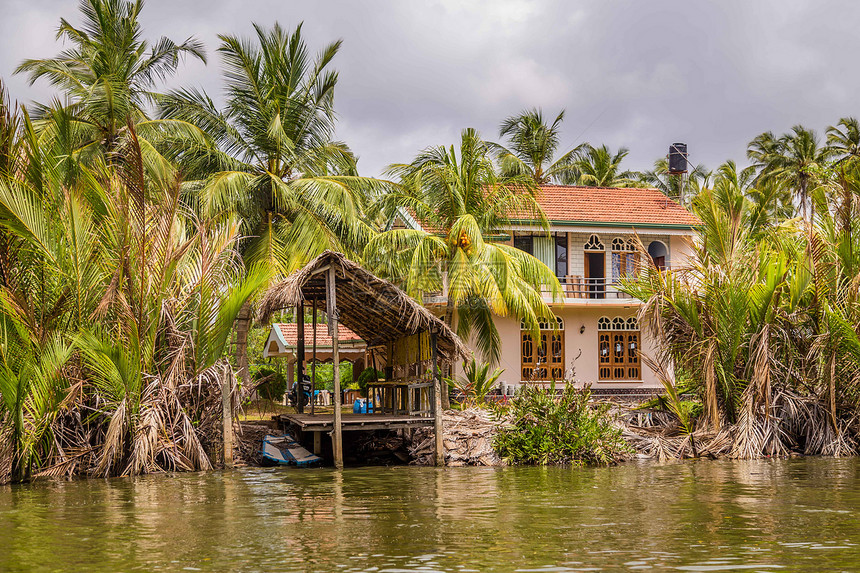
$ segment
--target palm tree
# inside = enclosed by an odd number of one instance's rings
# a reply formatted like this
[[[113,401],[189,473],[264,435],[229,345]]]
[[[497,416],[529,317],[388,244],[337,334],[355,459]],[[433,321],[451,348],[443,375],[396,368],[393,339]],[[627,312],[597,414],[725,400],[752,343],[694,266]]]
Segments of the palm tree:
[[[17,105],[12,104],[2,79],[0,79],[0,179],[4,176],[11,177],[15,174],[20,163],[21,154],[20,149],[20,131],[23,120]]]
[[[625,283],[622,289],[646,303],[642,311],[648,318],[647,323],[657,342],[657,363],[662,364],[674,363],[688,376],[702,396],[705,418],[714,430],[727,423],[740,425],[733,449],[736,456],[784,455],[788,448],[771,415],[771,406],[780,390],[786,389],[804,368],[805,362],[785,360],[785,352],[797,352],[794,336],[798,332],[788,316],[804,309],[808,275],[803,272],[805,262],[794,247],[793,236],[786,230],[768,237],[760,226],[758,209],[742,190],[733,164],[719,168],[714,189],[705,188],[693,199],[693,210],[702,221],[702,237],[685,269],[665,272],[650,268]]]
[[[826,168],[832,152],[827,146],[820,146],[815,132],[797,124],[791,131],[777,138],[772,132],[761,133],[748,146],[747,155],[759,172],[759,180],[763,182],[777,182],[794,190],[804,220],[809,221],[807,215],[809,200],[809,193],[819,180],[822,170]]]
[[[655,161],[654,169],[640,173],[640,182],[656,188],[669,197],[678,201],[683,205],[687,206],[692,198],[699,190],[708,186],[711,173],[702,165],[697,165],[685,175],[669,173],[668,159],[664,157]]]
[[[854,162],[846,163],[841,176],[809,190],[814,216],[804,230],[785,222],[797,211],[794,205],[785,214],[779,192],[759,192],[763,180],[748,169],[739,172],[731,162],[717,169],[713,188],[705,188],[693,199],[693,210],[702,221],[701,236],[686,269],[664,272],[648,268],[624,284],[624,290],[646,303],[642,309],[658,347],[657,363],[674,363],[702,395],[706,420],[716,429],[723,423],[735,424],[730,455],[740,457],[783,455],[800,444],[807,454],[842,455],[856,453],[857,445],[848,422],[857,406],[860,365],[860,339],[857,334],[860,287],[856,279],[860,266],[860,243],[856,223],[859,214],[860,170]],[[756,141],[757,149],[764,150],[779,140],[763,136]],[[782,185],[785,180],[774,180],[766,184]],[[762,200],[771,197],[775,206]]]
[[[444,321],[458,331],[464,339],[474,335],[477,346],[487,361],[493,364],[499,360],[500,337],[492,319],[493,315],[521,317],[535,326],[539,317],[551,317],[552,313],[541,297],[541,291],[548,291],[556,298],[562,293],[554,272],[536,258],[512,246],[495,241],[512,218],[538,220],[545,230],[548,224],[534,196],[534,181],[530,174],[499,174],[494,166],[490,147],[474,129],[462,131],[459,148],[439,146],[425,149],[411,163],[392,165],[388,172],[400,180],[400,187],[380,200],[376,208],[389,215],[418,220],[424,229],[394,229],[380,234],[369,242],[365,251],[365,259],[376,271],[397,281],[412,296],[420,300],[434,293],[441,293],[445,298]]]
[[[572,170],[562,178],[565,183],[593,187],[620,187],[637,186],[637,173],[630,171],[621,171],[621,162],[630,153],[627,148],[621,147],[614,155],[605,144],[597,148],[587,144],[581,156],[574,161]]]
[[[754,239],[762,239],[766,232],[792,216],[794,208],[791,202],[791,194],[780,184],[760,182],[756,186],[756,172],[753,165],[739,171],[734,161],[728,161],[716,169],[713,175],[713,193],[710,197],[728,213],[733,214],[744,210],[748,213],[742,217],[732,217],[732,220],[741,221],[747,228]]]
[[[132,126],[112,165],[75,166],[81,176],[70,186],[60,166],[72,150],[45,145],[26,118],[19,142],[21,169],[0,174],[0,332],[0,451],[12,451],[11,478],[21,481],[39,472],[65,476],[77,472],[110,475],[212,467],[203,445],[216,424],[205,403],[220,398],[221,382],[232,382],[232,371],[222,358],[237,313],[256,288],[267,280],[267,272],[257,269],[245,275],[235,248],[240,235],[237,222],[204,221],[188,216],[179,201],[179,182],[165,188],[145,175],[143,153]]]
[[[177,121],[154,120],[148,117],[147,110],[157,96],[154,90],[159,82],[175,74],[184,56],[191,56],[206,62],[202,44],[192,37],[179,44],[163,36],[151,44],[144,39],[139,19],[143,4],[143,0],[82,0],[79,7],[84,21],[80,28],[61,18],[57,37],[72,43],[72,48],[50,59],[29,59],[20,64],[15,73],[27,73],[31,84],[43,77],[63,92],[66,101],[37,106],[35,115],[36,125],[42,138],[68,140],[73,153],[89,163],[95,159],[109,161],[129,136],[129,126],[133,125],[143,151],[147,168],[156,173],[171,172],[171,165],[156,149],[159,141],[181,140],[185,146],[206,144],[201,131],[194,125]]]
[[[555,159],[555,155],[559,147],[560,127],[564,117],[563,109],[548,126],[540,109],[535,108],[507,118],[501,123],[500,136],[507,138],[507,147],[499,144],[490,144],[500,162],[502,173],[510,176],[526,174],[531,176],[535,184],[539,185],[559,180],[572,170],[572,164],[582,149],[583,144]]]
[[[857,118],[851,117],[841,118],[836,126],[832,126],[828,127],[826,132],[828,145],[838,164],[849,160],[855,160],[860,157],[860,123]]]
[[[333,104],[338,75],[329,66],[341,47],[340,40],[328,45],[312,60],[299,25],[290,34],[277,24],[269,30],[255,24],[256,42],[222,35],[219,50],[224,62],[227,97],[225,110],[219,111],[204,92],[189,89],[172,92],[160,98],[160,116],[200,125],[216,145],[214,149],[194,148],[178,153],[190,177],[199,179],[191,188],[200,213],[207,218],[238,214],[247,240],[240,246],[247,265],[263,263],[273,270],[274,278],[288,274],[326,249],[355,254],[359,245],[365,245],[373,230],[362,219],[367,197],[382,185],[371,179],[356,176],[355,159],[346,144],[333,140],[335,121]],[[244,379],[247,375],[246,339],[250,323],[250,307],[245,308],[237,325],[237,362]]]

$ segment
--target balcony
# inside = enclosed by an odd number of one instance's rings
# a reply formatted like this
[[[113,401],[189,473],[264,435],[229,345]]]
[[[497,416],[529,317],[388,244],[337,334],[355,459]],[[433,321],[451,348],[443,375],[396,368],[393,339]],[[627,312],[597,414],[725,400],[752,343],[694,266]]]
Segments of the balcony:
[[[604,278],[587,278],[576,276],[559,277],[564,299],[571,299],[595,300],[608,299],[630,298],[629,296],[617,290],[616,283],[612,279]],[[542,293],[546,296],[551,296],[551,292],[547,290]]]
[[[617,281],[610,278],[589,278],[573,275],[558,278],[561,287],[564,304],[583,305],[601,305],[605,306],[638,304],[638,300],[619,290]],[[438,306],[443,305],[448,301],[442,292],[425,293],[423,301],[426,306]],[[548,288],[544,287],[541,291],[544,300],[549,303],[558,302],[553,300],[552,291]],[[665,270],[669,267],[665,265],[660,270]]]
[[[620,291],[618,282],[610,278],[589,278],[567,275],[569,276],[559,278],[565,304],[602,305],[624,304],[628,305],[637,301],[625,293]],[[552,302],[552,292],[548,289],[542,291],[545,301]]]

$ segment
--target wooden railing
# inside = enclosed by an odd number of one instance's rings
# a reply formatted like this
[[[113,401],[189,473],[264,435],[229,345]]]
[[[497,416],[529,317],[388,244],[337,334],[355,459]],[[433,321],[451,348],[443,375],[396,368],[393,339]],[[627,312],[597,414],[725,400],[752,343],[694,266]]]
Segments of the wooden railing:
[[[368,384],[367,389],[368,400],[375,414],[391,414],[421,416],[431,416],[433,412],[433,397],[434,385],[431,381],[419,380],[408,382],[380,382]]]
[[[559,281],[561,285],[563,296],[568,299],[596,299],[615,298],[623,295],[612,288],[614,283],[611,279],[603,278],[590,278],[573,275],[564,277],[560,277]],[[547,290],[543,294],[547,295],[551,292]]]

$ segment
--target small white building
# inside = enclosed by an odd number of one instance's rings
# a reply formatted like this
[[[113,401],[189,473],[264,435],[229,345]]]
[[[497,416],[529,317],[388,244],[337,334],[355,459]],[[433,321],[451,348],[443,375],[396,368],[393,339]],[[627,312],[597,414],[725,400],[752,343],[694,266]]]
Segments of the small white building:
[[[279,358],[286,359],[288,367],[288,380],[294,380],[294,369],[297,357],[298,328],[296,323],[272,323],[263,353],[263,358]],[[365,369],[366,344],[359,336],[339,323],[338,328],[339,340],[338,347],[341,360],[353,362],[353,378],[357,377]],[[316,358],[319,363],[328,363],[332,361],[332,338],[328,333],[328,325],[321,324],[317,326],[316,341]],[[305,349],[305,359],[308,364],[312,361],[314,336],[311,325],[306,324],[304,329]]]

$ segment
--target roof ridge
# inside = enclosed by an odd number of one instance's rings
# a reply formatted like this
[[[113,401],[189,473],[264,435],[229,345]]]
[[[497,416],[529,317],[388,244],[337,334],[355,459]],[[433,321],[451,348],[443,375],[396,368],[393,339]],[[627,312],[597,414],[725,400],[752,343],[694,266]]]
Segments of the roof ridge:
[[[549,183],[550,184],[542,184],[538,185],[538,189],[549,187],[594,190],[624,190],[647,191],[655,191],[664,195],[660,190],[655,187],[633,187],[629,186],[619,187],[595,186],[581,185],[574,185]]]

